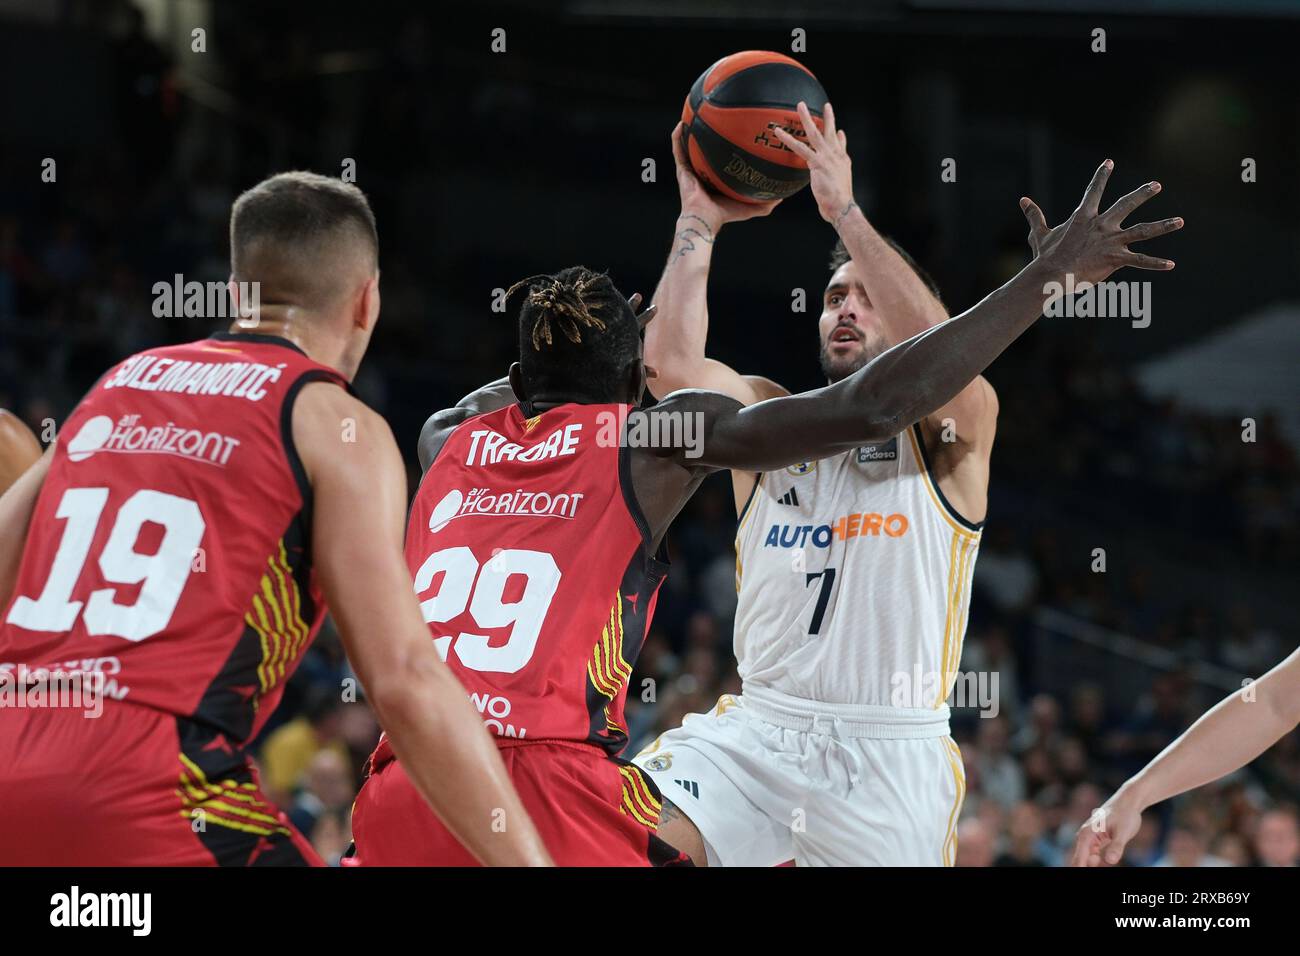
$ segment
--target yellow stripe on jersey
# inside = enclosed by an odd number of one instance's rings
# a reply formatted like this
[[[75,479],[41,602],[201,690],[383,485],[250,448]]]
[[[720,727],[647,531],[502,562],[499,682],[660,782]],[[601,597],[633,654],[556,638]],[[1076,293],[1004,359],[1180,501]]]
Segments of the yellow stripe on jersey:
[[[615,700],[631,676],[632,668],[623,658],[623,629],[622,612],[623,600],[620,593],[616,593],[610,616],[603,628],[600,638],[594,646],[592,657],[588,665],[588,677],[597,691],[611,700]]]
[[[737,528],[734,545],[736,552],[736,590],[739,594],[743,570],[743,562],[741,558],[741,536],[743,531],[756,509],[755,504],[756,499],[761,489],[766,473],[761,473],[756,480],[754,488],[740,517],[740,521]]]
[[[256,667],[261,692],[265,694],[284,678],[287,668],[303,649],[310,634],[310,626],[302,619],[300,590],[292,573],[283,539],[277,543],[277,551],[267,557],[267,571],[263,573],[250,600],[250,608],[246,613],[244,622],[258,634],[263,656]]]
[[[960,664],[961,652],[964,645],[964,622],[963,609],[973,569],[973,558],[978,548],[979,539],[964,537],[954,533],[950,545],[949,572],[946,593],[946,609],[943,641],[940,660],[940,677],[937,698],[932,706],[936,710],[942,705],[952,691]]]
[[[241,789],[256,789],[254,784],[240,784],[230,778],[217,784],[210,783],[201,768],[182,752],[178,757],[182,765],[179,776],[180,788],[174,791],[182,803],[181,816],[193,820],[196,811],[201,812],[203,821],[228,828],[268,836],[278,832],[288,836],[290,831],[281,822],[274,809],[267,803],[251,795],[235,792]],[[242,801],[245,805],[226,803],[231,799]]]
[[[956,788],[956,795],[949,818],[942,853],[943,866],[955,866],[957,840],[956,827],[965,793],[965,778],[960,751],[955,742],[949,737],[943,737],[941,741],[947,753],[947,758],[953,777]]]
[[[960,538],[955,532],[951,538],[948,579],[945,594],[946,612],[943,639],[940,658],[940,673],[942,678],[937,693],[937,698],[933,705],[933,709],[938,709],[946,698],[946,669],[954,620],[953,597],[955,590],[955,578],[958,561],[958,549]]]
[[[651,829],[657,829],[662,803],[655,799],[639,772],[632,767],[624,765],[619,767],[622,778],[622,812],[631,816],[643,825]]]
[[[956,682],[965,635],[965,617],[963,612],[967,599],[967,592],[973,572],[973,559],[978,547],[978,539],[969,539],[964,542],[961,564],[957,577],[957,591],[954,597],[953,616],[953,637],[951,653],[943,683],[945,699],[952,690],[952,685]]]
[[[310,629],[301,614],[301,595],[288,561],[287,553],[283,539],[278,542],[278,555],[273,555],[269,563],[278,580],[280,597],[288,632],[290,638],[287,657],[281,662],[279,676],[283,677],[285,665],[296,658],[304,647],[310,635]]]
[[[955,533],[971,538],[978,539],[981,533],[963,526],[955,520],[940,498],[935,487],[913,430],[909,427],[906,431],[912,446],[914,457],[929,496],[938,512]]]

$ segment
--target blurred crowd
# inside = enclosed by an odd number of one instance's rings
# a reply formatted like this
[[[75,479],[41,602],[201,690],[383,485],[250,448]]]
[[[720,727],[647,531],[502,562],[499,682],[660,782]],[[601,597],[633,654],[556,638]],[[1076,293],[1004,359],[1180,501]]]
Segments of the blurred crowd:
[[[1065,339],[1031,335],[991,373],[1003,408],[993,460],[993,501],[978,564],[962,670],[999,674],[997,717],[958,708],[952,724],[964,756],[968,790],[959,826],[958,865],[1054,866],[1062,863],[1078,827],[1110,792],[1191,724],[1207,694],[1191,665],[1207,661],[1240,678],[1257,677],[1296,646],[1295,635],[1257,611],[1252,588],[1292,571],[1300,556],[1300,467],[1272,421],[1261,419],[1255,442],[1242,443],[1240,418],[1202,414],[1142,395],[1129,370]],[[199,337],[213,328],[206,318],[154,318],[151,287],[177,273],[201,281],[226,278],[226,220],[242,171],[206,162],[189,135],[167,55],[144,35],[140,21],[127,13],[113,28],[111,82],[121,135],[106,147],[60,153],[57,191],[14,185],[36,177],[28,156],[0,149],[0,406],[16,410],[44,439],[111,362],[145,347]],[[633,751],[740,686],[732,655],[735,515],[728,482],[719,476],[706,483],[669,535],[673,566],[632,681],[628,707]],[[365,702],[340,699],[350,670],[328,623],[287,688],[284,703],[254,747],[266,787],[327,860],[337,861],[349,843],[349,810],[379,729]],[[1150,812],[1125,861],[1135,866],[1294,865],[1300,862],[1300,735],[1293,733],[1249,769]],[[459,395],[433,385],[415,409],[393,396],[394,384],[409,374],[409,355],[429,346],[418,331],[433,293],[398,258],[385,275],[384,323],[361,384],[364,396],[389,416],[409,453],[422,415]],[[1036,652],[1042,635],[1036,612],[1047,606],[1173,654],[1136,698],[1104,675],[1080,684],[1046,672]],[[1101,517],[1124,524],[1131,538],[1169,539],[1169,551],[1098,574],[1071,543]],[[1213,542],[1221,555],[1217,595],[1179,584],[1179,541]],[[447,348],[462,352],[484,381],[501,373],[467,331],[449,328]],[[402,99],[377,96],[376,130],[392,132]],[[311,89],[265,108],[310,115]],[[397,246],[413,235],[399,214],[381,218]],[[416,39],[394,70],[422,68]],[[248,71],[270,68],[256,53],[256,33],[245,50]],[[406,143],[377,153],[401,159]],[[256,73],[240,70],[251,89],[257,89]],[[652,679],[653,701],[638,693]],[[749,370],[779,377],[780,368]]]

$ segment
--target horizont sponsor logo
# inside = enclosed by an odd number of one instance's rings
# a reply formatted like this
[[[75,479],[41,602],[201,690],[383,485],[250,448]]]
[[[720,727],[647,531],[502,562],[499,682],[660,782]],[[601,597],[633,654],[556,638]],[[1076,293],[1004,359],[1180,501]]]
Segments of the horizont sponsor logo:
[[[585,493],[553,493],[520,489],[496,491],[490,488],[473,488],[466,492],[454,489],[445,495],[430,513],[428,525],[431,532],[439,532],[452,520],[470,515],[493,516],[574,518]]]
[[[124,415],[116,424],[109,416],[101,415],[88,419],[68,443],[66,452],[70,461],[81,462],[100,452],[135,454],[165,454],[224,467],[239,444],[239,440],[218,432],[180,426],[171,421],[162,424],[146,425],[139,414]]]

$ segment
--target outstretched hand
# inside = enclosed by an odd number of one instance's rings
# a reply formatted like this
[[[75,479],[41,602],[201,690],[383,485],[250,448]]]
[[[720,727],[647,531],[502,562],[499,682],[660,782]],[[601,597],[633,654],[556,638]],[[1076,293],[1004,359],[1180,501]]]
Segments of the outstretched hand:
[[[1116,865],[1121,861],[1125,848],[1141,827],[1141,815],[1139,810],[1120,799],[1113,798],[1102,807],[1094,811],[1090,819],[1081,826],[1076,837],[1075,846],[1070,865],[1074,867],[1095,867]]]
[[[1180,216],[1123,228],[1122,222],[1140,206],[1161,191],[1161,184],[1153,181],[1120,198],[1105,213],[1099,213],[1099,205],[1114,163],[1108,159],[1098,168],[1079,205],[1065,222],[1049,229],[1041,209],[1027,196],[1019,201],[1030,226],[1029,243],[1036,258],[1052,265],[1055,271],[1073,274],[1077,283],[1095,283],[1103,280],[1120,268],[1127,266],[1148,270],[1166,271],[1174,268],[1174,261],[1133,252],[1127,247],[1132,243],[1159,237],[1182,228],[1184,221]]]

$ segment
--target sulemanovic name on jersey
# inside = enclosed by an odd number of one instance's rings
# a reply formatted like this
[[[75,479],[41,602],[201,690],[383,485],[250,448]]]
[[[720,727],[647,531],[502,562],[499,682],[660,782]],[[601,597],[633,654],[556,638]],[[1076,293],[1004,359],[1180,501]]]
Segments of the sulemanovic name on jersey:
[[[265,385],[278,381],[285,363],[272,366],[255,362],[228,361],[216,362],[179,360],[154,355],[145,354],[134,356],[123,363],[115,375],[104,383],[103,389],[123,387],[146,391],[244,398],[255,403],[266,395]]]

